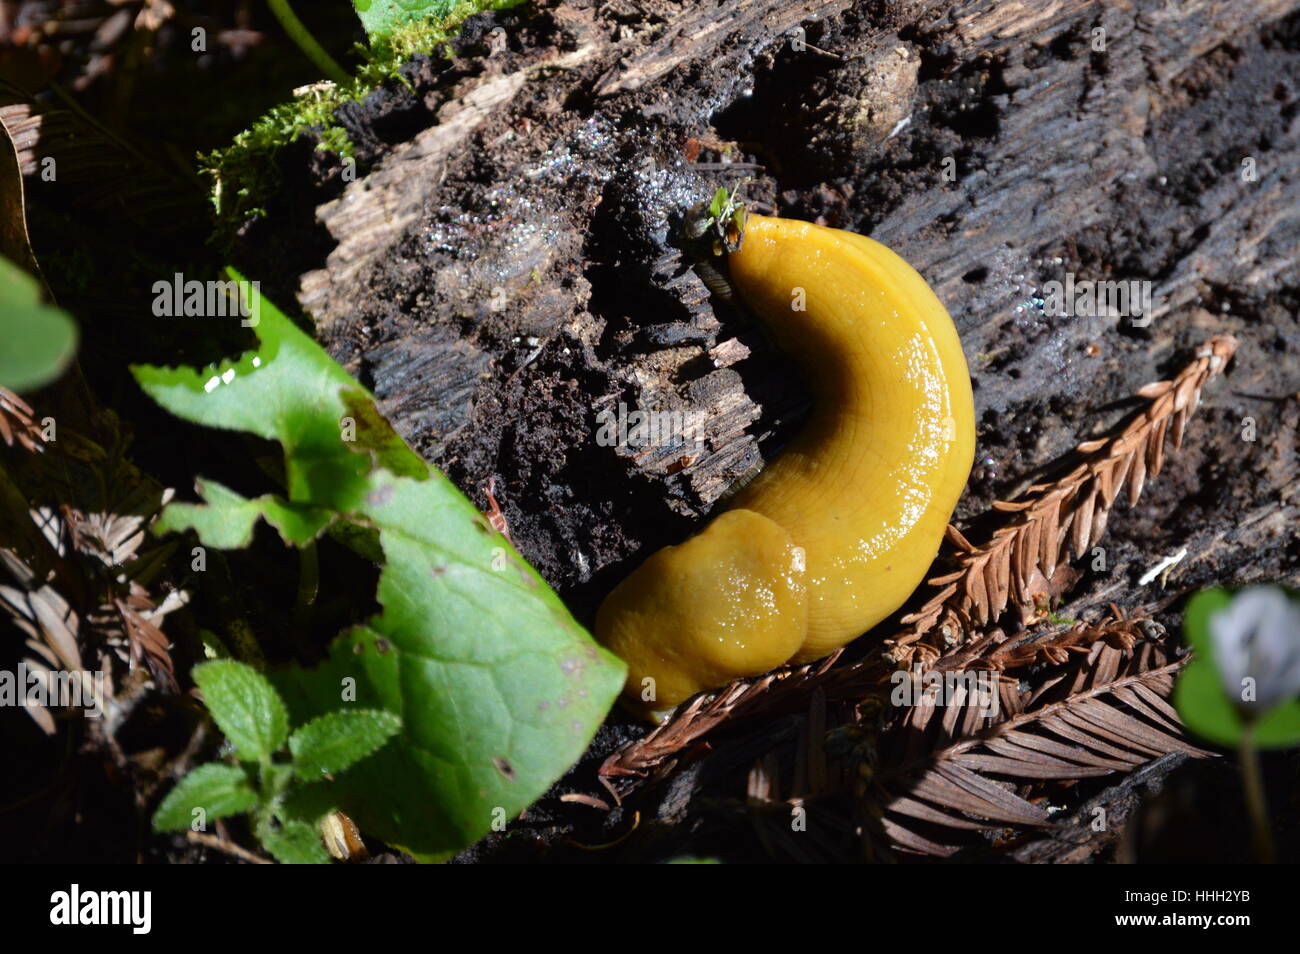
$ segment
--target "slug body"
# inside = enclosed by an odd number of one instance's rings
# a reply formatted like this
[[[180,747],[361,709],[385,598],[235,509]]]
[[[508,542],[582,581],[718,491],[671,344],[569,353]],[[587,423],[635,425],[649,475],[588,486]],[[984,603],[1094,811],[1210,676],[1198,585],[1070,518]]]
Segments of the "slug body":
[[[813,416],[795,440],[731,501],[728,509],[688,542],[656,553],[609,595],[597,614],[596,636],[629,664],[627,700],[644,711],[670,708],[697,692],[788,663],[810,662],[853,640],[899,608],[920,583],[938,552],[945,528],[969,475],[974,453],[974,412],[969,376],[957,332],[944,307],[917,272],[888,248],[863,236],[796,221],[749,216],[740,248],[727,258],[735,294],[761,319],[776,344],[799,364],[814,398]]]

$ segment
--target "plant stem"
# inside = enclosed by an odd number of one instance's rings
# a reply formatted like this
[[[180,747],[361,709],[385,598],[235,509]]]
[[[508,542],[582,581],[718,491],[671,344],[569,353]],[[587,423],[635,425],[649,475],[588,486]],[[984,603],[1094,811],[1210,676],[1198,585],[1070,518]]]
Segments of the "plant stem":
[[[1253,743],[1253,728],[1248,725],[1242,735],[1238,750],[1245,797],[1252,824],[1252,836],[1257,862],[1263,864],[1273,864],[1275,860],[1258,752]]]
[[[296,16],[287,0],[267,0],[269,7],[289,36],[312,62],[330,79],[340,85],[348,84],[351,78],[342,68],[324,49]]]
[[[305,644],[305,637],[310,627],[319,586],[319,565],[316,541],[310,541],[299,548],[300,575],[293,617],[293,625],[297,638]]]
[[[217,850],[252,864],[273,864],[273,862],[251,852],[232,842],[226,841],[218,837],[199,832],[187,831],[186,836],[190,842]]]

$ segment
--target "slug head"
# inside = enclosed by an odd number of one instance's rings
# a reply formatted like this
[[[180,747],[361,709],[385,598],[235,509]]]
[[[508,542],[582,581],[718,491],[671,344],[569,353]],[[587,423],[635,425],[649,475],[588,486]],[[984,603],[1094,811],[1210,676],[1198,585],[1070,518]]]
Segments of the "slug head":
[[[686,213],[683,229],[686,245],[698,258],[720,258],[726,253],[736,252],[742,245],[747,209],[739,200],[739,191],[745,185],[743,181],[729,192],[724,186],[718,189],[710,201],[697,204]]]
[[[730,303],[734,297],[724,261],[725,255],[738,251],[742,244],[747,213],[745,206],[738,201],[739,190],[744,185],[743,181],[730,192],[720,187],[710,201],[697,204],[689,209],[684,219],[682,230],[685,248],[695,260],[693,266],[713,297]]]

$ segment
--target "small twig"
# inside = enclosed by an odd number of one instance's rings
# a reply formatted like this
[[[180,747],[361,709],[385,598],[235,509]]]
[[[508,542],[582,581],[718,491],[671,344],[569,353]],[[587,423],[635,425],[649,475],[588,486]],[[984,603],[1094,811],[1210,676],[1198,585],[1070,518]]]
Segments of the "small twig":
[[[560,802],[582,804],[600,810],[607,812],[611,810],[609,804],[600,798],[582,793],[567,793],[560,796]]]
[[[567,839],[567,843],[583,851],[594,852],[607,850],[616,847],[624,842],[633,835],[640,825],[641,819],[641,811],[634,811],[631,825],[627,831],[612,841],[596,845],[587,845],[572,839]]]
[[[187,831],[186,836],[189,842],[213,849],[222,852],[251,864],[273,864],[273,862],[258,855],[232,842],[226,841],[216,836],[201,832]]]
[[[316,541],[309,541],[298,550],[300,571],[293,616],[293,628],[300,641],[304,641],[310,627],[319,587],[319,559]]]

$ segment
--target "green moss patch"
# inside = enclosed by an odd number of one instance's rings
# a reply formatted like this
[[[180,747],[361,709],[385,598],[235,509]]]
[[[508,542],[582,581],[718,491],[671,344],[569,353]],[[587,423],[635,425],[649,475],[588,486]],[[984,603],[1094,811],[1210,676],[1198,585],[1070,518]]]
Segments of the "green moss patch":
[[[520,4],[523,0],[456,0],[445,15],[399,26],[388,36],[374,38],[370,47],[357,47],[363,61],[352,80],[346,85],[322,83],[266,113],[225,148],[199,156],[200,171],[209,178],[215,217],[214,237],[220,246],[227,247],[236,232],[250,220],[265,216],[268,199],[281,187],[276,157],[280,150],[310,131],[319,139],[316,149],[347,157],[354,156],[353,146],[345,130],[335,120],[334,113],[343,103],[360,100],[392,80],[409,86],[400,71],[418,54],[432,54],[456,35],[467,18],[484,10],[509,8]]]

